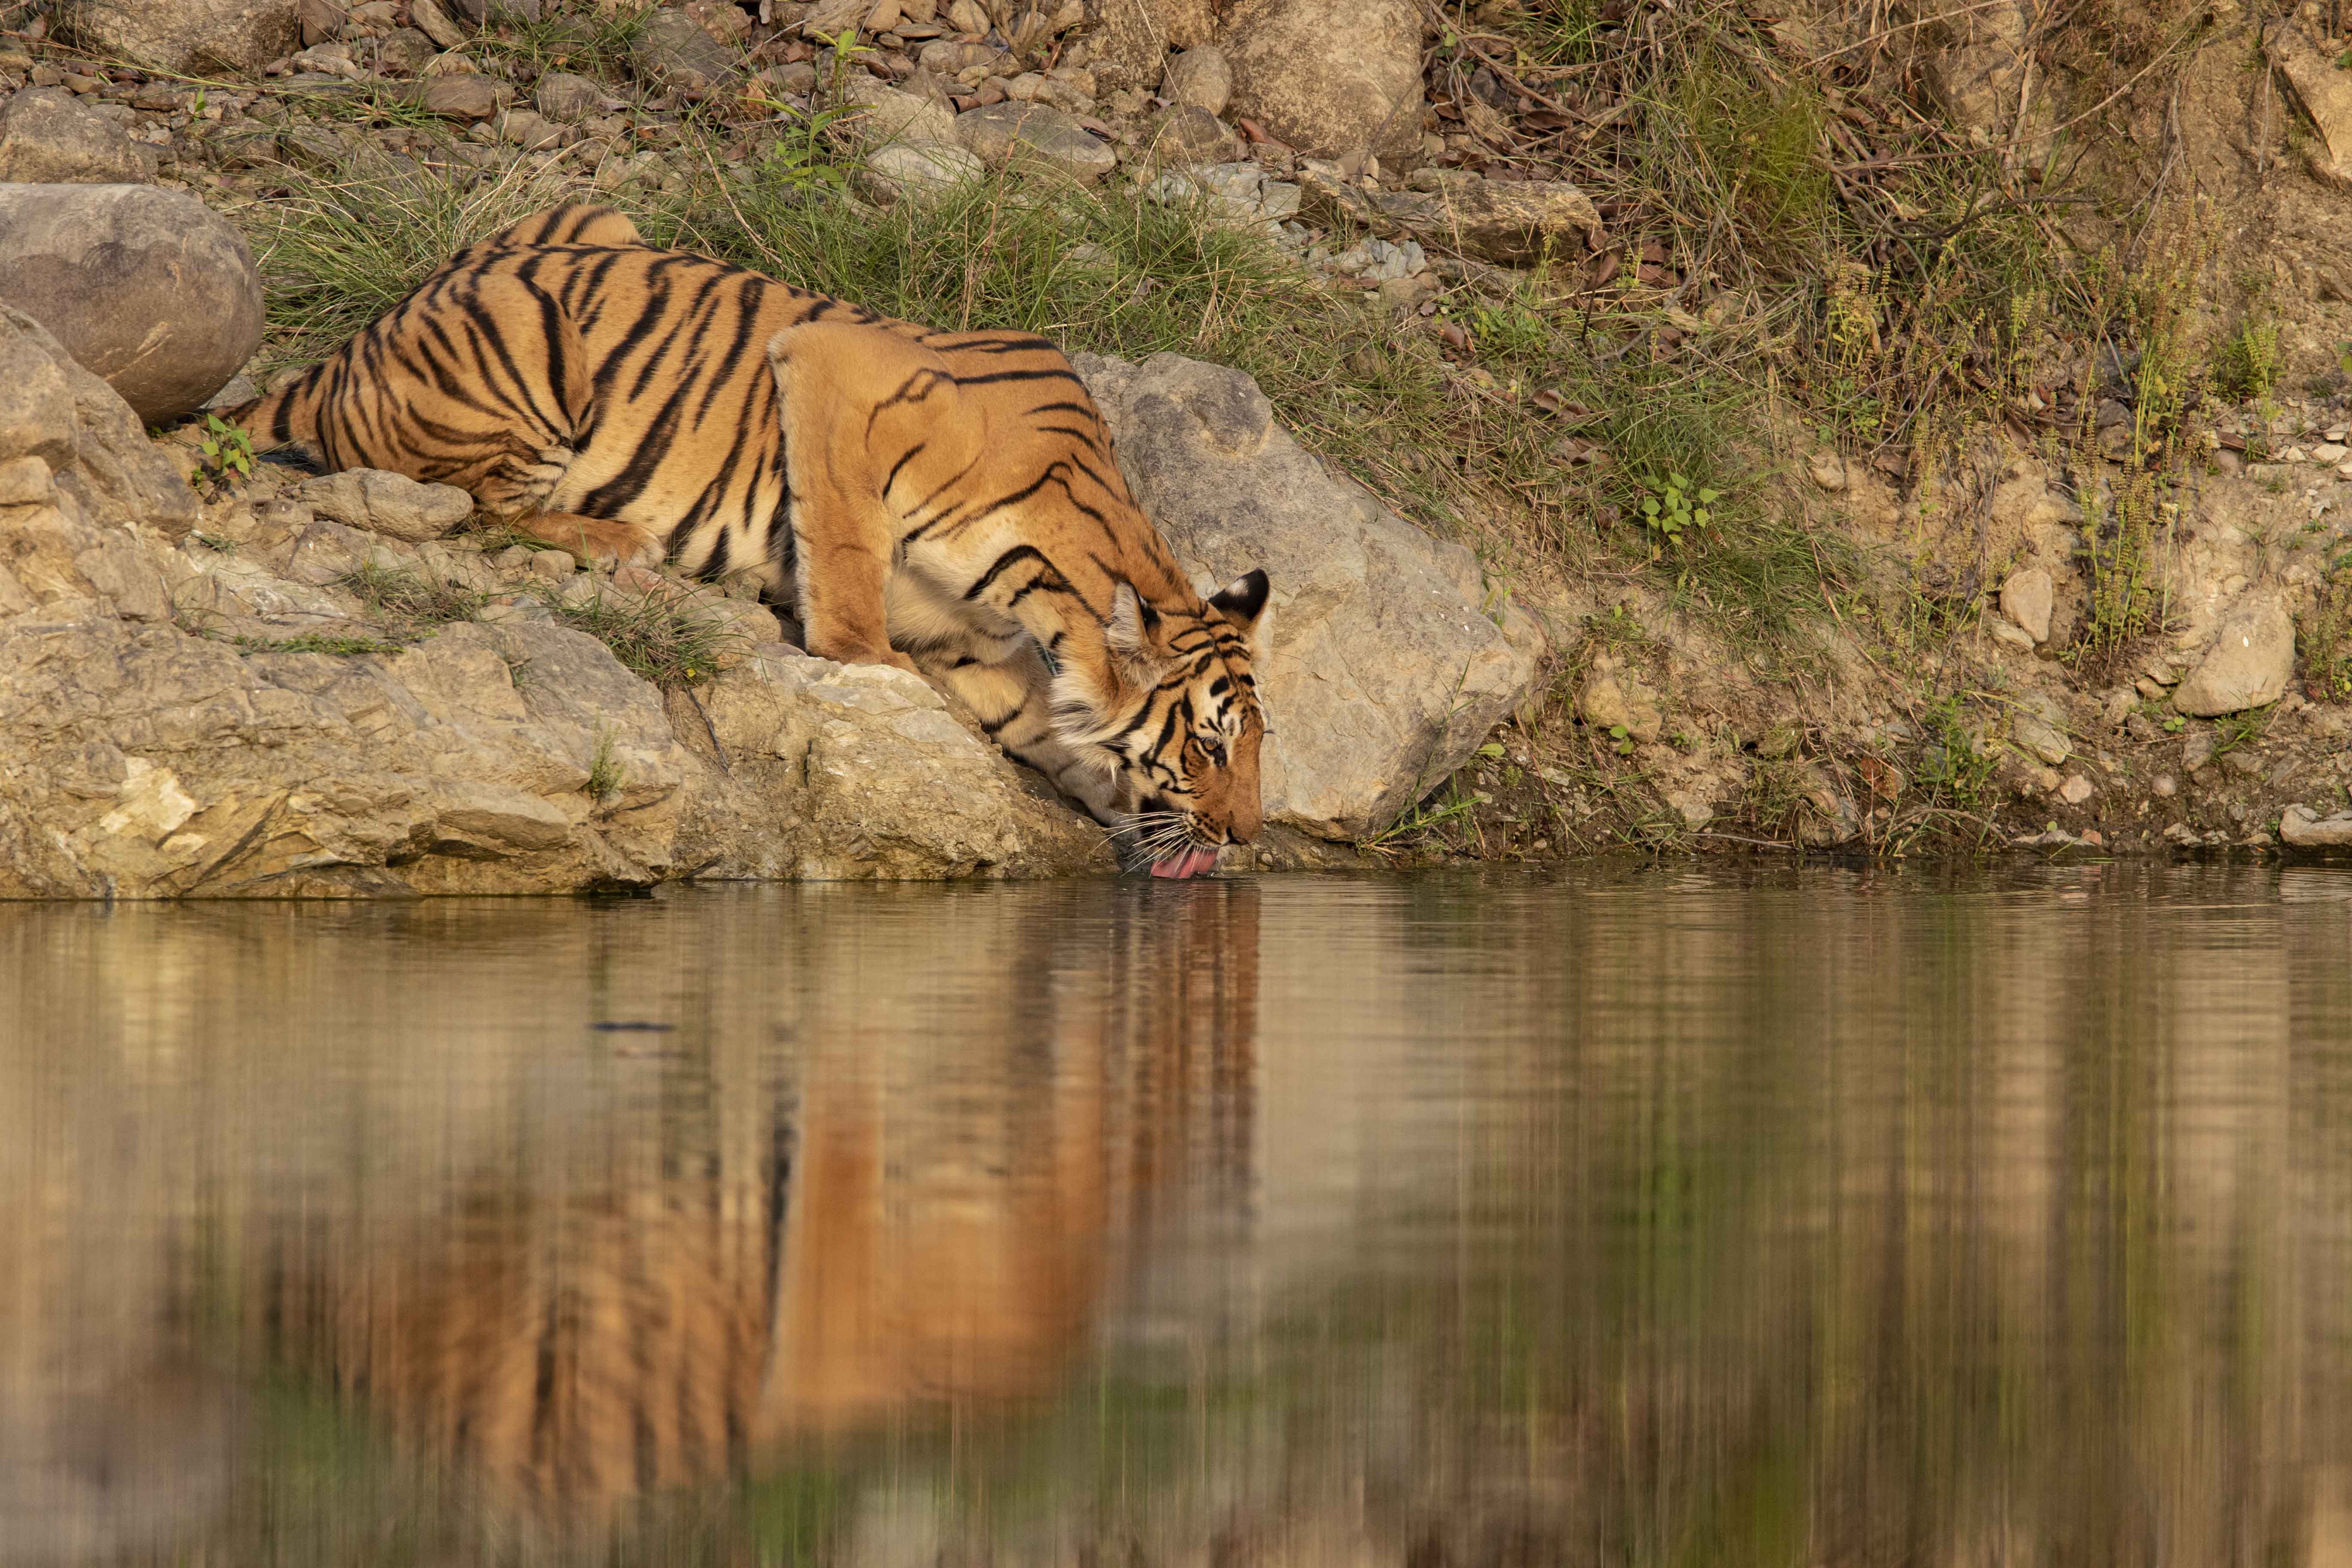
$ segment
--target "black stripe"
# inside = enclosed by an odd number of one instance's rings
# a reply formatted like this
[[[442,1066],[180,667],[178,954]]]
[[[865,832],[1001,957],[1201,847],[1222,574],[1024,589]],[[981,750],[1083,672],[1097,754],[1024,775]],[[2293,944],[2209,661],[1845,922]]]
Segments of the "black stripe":
[[[963,386],[1011,382],[1061,379],[1083,385],[1074,372],[1066,370],[1039,370],[1035,371],[1003,371],[974,376],[958,376],[957,384]]]
[[[927,448],[928,443],[919,442],[906,452],[893,466],[881,489],[881,493],[886,500],[900,473],[908,464]]]
[[[1047,573],[1054,571],[1052,562],[1035,546],[1022,544],[1011,548],[1001,554],[983,575],[968,588],[963,596],[966,601],[974,601],[994,583],[998,576],[1023,559],[1035,559]]]

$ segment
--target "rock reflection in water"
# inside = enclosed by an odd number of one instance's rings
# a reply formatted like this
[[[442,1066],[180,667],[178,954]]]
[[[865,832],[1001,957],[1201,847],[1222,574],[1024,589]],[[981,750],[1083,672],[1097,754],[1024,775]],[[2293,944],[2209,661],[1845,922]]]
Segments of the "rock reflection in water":
[[[691,893],[654,903],[463,902],[383,908],[0,909],[0,1561],[504,1561],[527,1539],[566,1560],[886,1563],[2217,1563],[2346,1561],[2352,1296],[2352,879],[2320,871],[2089,869],[1955,889],[1837,872],[1742,880],[1660,873],[1551,885],[1457,879]]]

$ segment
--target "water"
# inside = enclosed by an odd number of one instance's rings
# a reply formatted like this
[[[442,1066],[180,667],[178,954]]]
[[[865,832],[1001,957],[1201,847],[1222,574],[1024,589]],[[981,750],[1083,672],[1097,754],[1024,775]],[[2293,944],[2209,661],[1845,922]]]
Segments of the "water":
[[[2330,1563],[2352,1559],[2352,873],[2091,868],[1954,880],[1836,871],[887,889],[715,889],[646,900],[129,908],[0,906],[0,1562],[447,1565],[479,1563],[1194,1565]]]

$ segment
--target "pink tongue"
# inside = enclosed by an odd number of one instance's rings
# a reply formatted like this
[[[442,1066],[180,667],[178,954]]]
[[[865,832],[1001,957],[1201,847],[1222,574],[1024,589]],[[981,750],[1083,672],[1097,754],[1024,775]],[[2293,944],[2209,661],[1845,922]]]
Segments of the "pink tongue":
[[[1219,852],[1213,848],[1193,848],[1172,858],[1154,862],[1151,868],[1151,875],[1156,878],[1183,879],[1212,869],[1217,862]]]

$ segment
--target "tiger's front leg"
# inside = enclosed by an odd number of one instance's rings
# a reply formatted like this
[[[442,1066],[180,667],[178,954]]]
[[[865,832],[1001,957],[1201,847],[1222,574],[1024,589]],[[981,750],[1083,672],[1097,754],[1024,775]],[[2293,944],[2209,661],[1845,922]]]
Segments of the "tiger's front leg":
[[[1116,829],[1123,825],[1116,775],[1109,770],[1090,764],[1052,732],[1049,672],[1034,643],[1024,639],[1006,658],[989,663],[969,652],[925,657],[926,674],[937,685],[944,686],[970,710],[982,727],[1009,755],[1044,774],[1064,795],[1081,805],[1100,825]]]
[[[843,663],[887,664],[920,676],[917,663],[891,645],[886,599],[898,534],[870,442],[872,416],[858,413],[876,401],[873,344],[890,345],[887,336],[827,323],[809,323],[780,331],[768,347],[771,370],[778,386],[793,550],[794,589],[806,647],[812,655]]]

